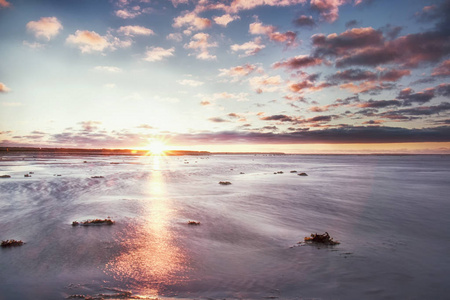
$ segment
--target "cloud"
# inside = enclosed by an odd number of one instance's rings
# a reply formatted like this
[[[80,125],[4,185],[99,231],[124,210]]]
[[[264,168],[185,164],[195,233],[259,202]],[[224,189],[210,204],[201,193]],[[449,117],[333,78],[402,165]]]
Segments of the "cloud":
[[[192,37],[190,42],[184,46],[187,49],[192,49],[196,51],[197,53],[196,57],[199,59],[204,60],[212,60],[216,59],[216,56],[210,54],[208,49],[213,47],[217,47],[217,43],[213,42],[213,43],[208,42],[210,37],[209,34],[203,33],[197,33]]]
[[[279,68],[285,68],[291,70],[293,70],[306,67],[314,66],[322,64],[323,60],[319,58],[313,57],[306,55],[301,55],[289,59],[285,61],[277,62],[272,65],[272,67],[276,69]]]
[[[398,98],[403,100],[403,106],[410,106],[414,103],[423,104],[428,102],[435,97],[434,89],[427,89],[421,92],[415,93],[410,88],[406,88],[399,92]]]
[[[360,23],[356,20],[351,20],[347,22],[346,21],[345,26],[347,28],[351,28],[356,26]]]
[[[337,20],[338,16],[339,8],[339,6],[345,3],[347,1],[343,0],[311,0],[310,2],[311,8],[316,10],[320,12],[321,17],[326,21],[331,23]]]
[[[259,132],[233,131],[214,132],[194,134],[182,134],[172,137],[171,142],[179,144],[195,144],[202,145],[235,143],[237,140],[243,143],[256,144],[327,144],[370,143],[393,143],[416,142],[450,142],[450,126],[444,126],[429,128],[415,128],[411,129],[398,127],[368,126],[343,126],[339,128],[330,128],[315,130],[306,130],[309,128],[300,128],[293,132],[289,133],[274,133],[270,132],[264,133]]]
[[[175,28],[187,27],[191,31],[205,30],[204,29],[211,27],[211,21],[208,19],[199,17],[196,12],[185,12],[184,14],[175,18],[172,26]]]
[[[219,25],[225,27],[231,22],[237,19],[241,19],[240,18],[239,16],[232,16],[229,14],[225,14],[219,17],[213,17],[214,22]]]
[[[142,129],[154,129],[156,128],[147,124],[142,124],[138,126],[137,127],[137,128]]]
[[[253,89],[257,90],[259,92],[257,93],[268,92],[274,92],[278,90],[283,81],[281,77],[279,75],[275,76],[272,76],[265,75],[261,76],[256,76],[249,79],[249,82]]]
[[[217,4],[208,6],[209,9],[221,9],[229,13],[237,13],[243,10],[250,10],[257,7],[262,6],[279,6],[284,7],[293,5],[302,4],[306,2],[306,0],[256,0],[248,1],[238,0],[234,0],[228,5],[224,4],[222,0]]]
[[[450,59],[449,59],[443,62],[438,66],[433,69],[432,76],[437,76],[441,77],[450,76]]]
[[[243,50],[244,54],[239,56],[251,56],[256,54],[260,51],[266,47],[261,43],[261,39],[262,38],[258,37],[251,41],[250,41],[240,45],[238,44],[234,44],[230,46],[230,49],[234,52],[239,52]]]
[[[286,115],[278,114],[280,115],[273,115],[259,118],[262,120],[267,121],[290,122],[295,122],[296,120],[297,119]]]
[[[185,85],[195,87],[200,86],[204,84],[205,83],[200,81],[188,79],[184,79],[182,80],[177,80],[177,84],[178,83],[182,85]]]
[[[5,0],[0,0],[0,8],[4,8],[11,7],[11,3]]]
[[[118,47],[128,47],[131,45],[131,41],[123,41],[117,38],[110,35],[102,36],[97,33],[93,31],[81,30],[77,30],[74,34],[67,36],[66,43],[74,45],[78,47],[81,51],[83,53],[102,52],[107,49],[114,50]]]
[[[115,11],[115,15],[120,18],[125,19],[131,19],[136,17],[142,14],[142,12],[138,10],[134,10],[123,9]]]
[[[149,47],[151,48],[147,48],[147,50],[143,59],[143,60],[151,62],[164,60],[162,59],[169,57],[170,57],[174,55],[175,49],[174,47],[167,49],[165,49],[161,47]]]
[[[383,108],[391,106],[401,106],[402,104],[402,102],[397,100],[369,100],[369,101],[358,104],[357,105],[358,107],[365,108]]]
[[[28,22],[26,26],[27,30],[33,33],[36,38],[41,38],[45,39],[49,41],[49,40],[57,35],[63,27],[59,20],[55,17],[43,17],[38,21],[32,21]]]
[[[98,129],[98,125],[99,125],[102,123],[98,121],[85,121],[77,123],[80,124],[82,128],[82,131],[87,132],[85,133],[92,132]]]
[[[285,43],[287,47],[293,47],[297,46],[296,40],[297,34],[291,31],[286,31],[288,32],[282,33],[276,31],[276,27],[269,25],[264,25],[260,22],[254,22],[249,25],[249,33],[256,35],[266,35],[270,40],[281,43]]]
[[[113,73],[119,73],[123,70],[117,67],[111,66],[97,66],[93,68],[95,69],[93,70],[99,71],[103,71]]]
[[[167,35],[166,39],[168,40],[172,40],[177,42],[181,42],[183,38],[181,34],[179,33],[169,33],[171,34]]]
[[[303,27],[309,27],[311,28],[316,26],[317,25],[312,16],[301,15],[300,17],[296,18],[293,22],[296,26]]]
[[[237,80],[237,78],[247,76],[255,71],[259,70],[261,72],[262,70],[255,65],[249,64],[248,63],[242,66],[238,66],[227,69],[219,69],[220,73],[219,76],[227,76],[232,77]]]
[[[189,0],[170,0],[175,8],[180,4],[188,4]]]
[[[382,32],[376,30],[371,27],[367,27],[365,28],[354,28],[347,30],[339,35],[335,33],[326,36],[323,34],[316,34],[312,36],[312,42],[315,47],[315,55],[321,56],[326,55],[336,55],[336,56],[345,54],[352,50],[356,49],[356,50],[367,47],[383,45],[383,37]]]
[[[450,110],[450,103],[448,102],[443,102],[439,104],[432,106],[422,106],[411,108],[395,110],[388,111],[383,113],[379,114],[379,116],[387,117],[388,118],[398,116],[427,116],[441,113],[446,112]]]
[[[141,26],[122,26],[116,31],[119,33],[124,35],[134,37],[132,36],[138,35],[142,35],[147,36],[156,34],[154,32],[154,31],[148,28]]]
[[[208,118],[208,120],[212,122],[218,123],[231,122],[228,120],[226,120],[222,118],[218,117],[211,117],[213,118]]]
[[[6,93],[10,91],[10,90],[4,83],[0,82],[0,93]]]
[[[33,49],[43,49],[47,46],[46,45],[41,43],[35,42],[31,43],[27,41],[23,41],[23,45]]]

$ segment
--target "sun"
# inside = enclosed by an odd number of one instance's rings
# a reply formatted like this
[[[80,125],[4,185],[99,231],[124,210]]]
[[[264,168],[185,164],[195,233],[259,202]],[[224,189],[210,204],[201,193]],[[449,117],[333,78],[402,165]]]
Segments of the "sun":
[[[162,155],[167,149],[166,144],[162,141],[158,140],[154,140],[149,144],[148,149],[151,155]]]

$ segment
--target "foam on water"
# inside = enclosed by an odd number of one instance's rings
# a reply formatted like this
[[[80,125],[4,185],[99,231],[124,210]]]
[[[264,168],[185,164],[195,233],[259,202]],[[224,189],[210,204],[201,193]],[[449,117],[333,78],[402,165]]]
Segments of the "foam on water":
[[[329,299],[444,299],[450,291],[446,281],[450,274],[450,220],[447,215],[450,210],[450,156],[308,156],[216,155],[208,157],[130,157],[122,156],[48,157],[15,156],[7,155],[0,162],[0,175],[7,174],[13,177],[0,179],[0,239],[22,239],[26,244],[20,247],[0,249],[0,299],[59,299],[74,295],[113,295],[117,298],[149,297],[199,299],[260,299],[265,297],[284,299],[314,298]],[[311,233],[327,231],[342,244],[332,247],[319,247],[296,244]],[[117,222],[111,226],[71,226],[71,221],[110,217]],[[188,226],[188,220],[201,221],[201,226]],[[218,181],[231,181],[231,185],[219,185]],[[309,176],[299,176],[293,171],[306,172]],[[23,176],[27,172],[35,172],[30,179]]]

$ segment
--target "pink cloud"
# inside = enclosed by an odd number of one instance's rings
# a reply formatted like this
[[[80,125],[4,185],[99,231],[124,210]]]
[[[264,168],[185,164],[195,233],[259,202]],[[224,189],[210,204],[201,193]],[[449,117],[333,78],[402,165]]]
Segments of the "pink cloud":
[[[121,26],[117,31],[117,32],[127,36],[143,35],[146,36],[153,35],[155,34],[154,31],[148,28],[141,26]]]
[[[238,16],[232,16],[229,14],[225,14],[219,17],[214,17],[213,19],[215,23],[221,26],[225,27],[231,22],[235,20],[241,18]]]
[[[4,8],[11,7],[11,3],[5,0],[0,0],[0,8]]]
[[[38,21],[32,21],[28,22],[26,26],[29,31],[34,33],[37,39],[38,38],[43,38],[49,40],[58,34],[63,28],[63,27],[59,20],[55,17],[43,17]]]
[[[258,37],[253,40],[240,45],[238,44],[234,44],[230,46],[231,50],[234,52],[238,52],[243,51],[244,53],[245,54],[241,56],[251,56],[256,54],[260,51],[265,48],[265,45],[263,45],[260,37]]]
[[[311,7],[316,10],[320,12],[321,17],[328,22],[332,23],[332,22],[336,21],[339,15],[338,14],[339,10],[339,6],[340,6],[347,2],[344,0],[311,0],[310,3]]]
[[[5,93],[10,91],[10,90],[4,83],[0,82],[0,93]]]
[[[101,52],[106,49],[112,46],[108,41],[107,38],[100,35],[93,31],[81,30],[76,30],[75,34],[69,35],[65,42],[72,44],[76,46],[80,49],[82,53]]]
[[[293,47],[297,46],[296,40],[297,34],[291,31],[286,31],[288,32],[282,33],[276,31],[276,27],[269,25],[265,25],[260,22],[254,22],[249,25],[249,33],[256,35],[266,35],[270,40],[281,43],[285,43],[287,47]]]
[[[258,68],[256,65],[246,64],[242,66],[238,66],[227,69],[219,69],[220,73],[219,76],[242,77],[250,74],[256,70],[258,70]]]
[[[433,69],[432,76],[450,76],[450,59],[449,59],[443,62],[438,66]]]
[[[176,28],[187,27],[190,31],[194,31],[203,30],[207,28],[211,27],[211,21],[208,19],[199,17],[196,12],[187,12],[183,15],[179,16],[174,19],[174,22],[172,26]]]
[[[213,42],[212,43],[209,41],[210,37],[209,34],[203,33],[197,33],[192,37],[190,42],[184,46],[187,49],[192,49],[196,51],[197,53],[196,57],[201,60],[212,60],[216,59],[216,56],[210,54],[208,49],[210,48],[217,47],[217,43]]]

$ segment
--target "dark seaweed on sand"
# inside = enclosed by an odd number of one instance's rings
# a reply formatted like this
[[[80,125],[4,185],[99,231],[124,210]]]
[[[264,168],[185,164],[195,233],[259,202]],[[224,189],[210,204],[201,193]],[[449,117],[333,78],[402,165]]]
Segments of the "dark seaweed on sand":
[[[328,245],[332,245],[341,244],[337,241],[334,241],[326,231],[324,234],[316,234],[318,233],[311,234],[311,237],[305,237],[304,240],[306,242],[322,244]]]
[[[9,240],[5,240],[1,242],[1,247],[8,247],[21,246],[25,243],[24,242],[20,240],[16,240],[13,239]]]
[[[72,222],[72,226],[76,226],[81,225],[81,226],[98,225],[112,225],[116,222],[108,218],[106,219],[99,219],[89,220],[82,222],[74,221]]]

